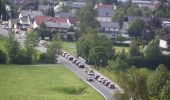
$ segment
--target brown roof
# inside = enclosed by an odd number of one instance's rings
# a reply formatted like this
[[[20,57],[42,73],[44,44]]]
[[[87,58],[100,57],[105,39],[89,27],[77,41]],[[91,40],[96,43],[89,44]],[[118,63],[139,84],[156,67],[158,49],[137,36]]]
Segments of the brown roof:
[[[46,21],[51,22],[56,22],[63,23],[67,23],[67,19],[65,18],[56,18],[48,16],[36,16],[35,19],[35,23],[36,21],[37,25],[40,25],[44,22],[48,22]]]

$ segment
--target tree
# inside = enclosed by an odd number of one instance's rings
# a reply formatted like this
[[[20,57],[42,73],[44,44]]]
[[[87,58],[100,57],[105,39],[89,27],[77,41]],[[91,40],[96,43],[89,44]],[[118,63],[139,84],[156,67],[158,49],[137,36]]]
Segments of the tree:
[[[132,23],[129,29],[128,30],[128,34],[132,37],[137,37],[141,36],[143,30],[145,26],[145,22],[143,20],[137,19],[133,22]]]
[[[129,66],[125,61],[118,57],[117,58],[112,66],[112,70],[113,68],[114,72],[119,73],[120,72],[124,72],[126,70],[128,70],[126,69],[130,67]]]
[[[99,22],[96,20],[97,12],[94,10],[92,5],[88,5],[88,6],[81,8],[76,14],[77,17],[80,22],[78,26],[80,27],[81,32],[83,32],[84,33],[88,28],[89,27],[93,29],[95,29],[99,27]]]
[[[0,64],[3,64],[7,63],[7,55],[4,51],[0,49]]]
[[[152,59],[153,57],[153,59],[161,57],[160,56],[160,50],[158,42],[158,40],[154,39],[156,40],[152,40],[148,45],[144,52],[145,57],[148,58]]]
[[[130,45],[129,54],[130,57],[139,56],[141,55],[138,42],[135,40],[133,40]]]
[[[38,36],[37,32],[33,30],[29,30],[31,31],[26,32],[26,36],[25,45],[24,45],[26,49],[27,55],[31,57],[29,58],[32,58],[32,61],[33,63],[36,62],[37,54],[36,56],[35,48],[37,44]]]
[[[168,80],[162,90],[161,95],[161,99],[159,100],[170,100],[170,94],[169,96],[170,90],[170,80]]]
[[[118,21],[122,27],[123,24],[123,20],[125,15],[125,10],[122,8],[118,8],[120,9],[117,9],[113,17],[113,18],[114,21]]]
[[[148,82],[148,86],[149,94],[150,96],[158,99],[159,100],[160,100],[161,96],[161,93],[163,88],[166,84],[169,79],[169,76],[165,65],[161,64],[156,68],[156,72],[151,76],[149,78],[147,84]]]
[[[6,43],[7,52],[9,56],[9,62],[11,63],[15,63],[15,60],[17,56],[19,49],[20,51],[20,46],[18,42],[15,40],[15,36],[14,32],[10,31],[9,34],[9,36]]]
[[[6,10],[5,5],[3,1],[4,0],[0,0],[0,17],[6,13]]]
[[[80,56],[86,59],[87,63],[88,63],[98,66],[102,66],[107,65],[108,60],[111,60],[114,56],[114,49],[112,47],[112,41],[107,38],[108,37],[98,35],[97,31],[93,29],[89,28],[88,29],[86,34],[81,36],[81,37],[77,43],[77,52],[78,56]]]
[[[59,40],[55,40],[49,45],[48,46],[47,52],[46,55],[47,53],[46,57],[47,55],[46,59],[46,63],[56,63],[57,61],[58,56],[61,50],[61,44]]]
[[[118,79],[119,79],[120,86],[123,88],[123,96],[127,97],[126,98],[126,100],[128,99],[135,100],[149,100],[149,98],[147,86],[147,76],[143,71],[136,69],[138,68],[133,67],[129,68],[126,72],[121,73]],[[115,99],[117,100],[117,98]]]
[[[55,17],[54,7],[50,6],[49,7],[47,11],[46,12],[47,17],[48,16]]]

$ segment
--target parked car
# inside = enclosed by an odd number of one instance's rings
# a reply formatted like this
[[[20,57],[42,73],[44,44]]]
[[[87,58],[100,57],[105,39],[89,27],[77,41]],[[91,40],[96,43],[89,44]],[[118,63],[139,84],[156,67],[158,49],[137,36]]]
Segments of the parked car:
[[[74,57],[70,56],[69,55],[68,60],[73,60],[73,58]]]
[[[94,76],[92,75],[88,75],[87,81],[88,80],[89,81],[93,81],[94,80]]]
[[[95,78],[94,79],[98,80],[98,79],[100,76],[101,75],[95,74]]]
[[[80,65],[78,64],[82,62],[78,61],[77,60],[76,65]]]
[[[87,74],[91,74],[95,75],[93,70],[91,68],[87,73]]]
[[[98,82],[102,82],[102,80],[104,80],[103,76],[102,78],[101,76],[99,79],[98,77]]]
[[[102,83],[105,84],[107,81],[105,78]]]
[[[109,86],[111,82],[109,81],[108,80],[105,84],[105,86]]]
[[[71,62],[75,63],[79,60],[75,59]]]
[[[115,85],[112,83],[110,83],[108,87],[111,89],[115,89]]]
[[[62,54],[62,55],[64,58],[67,53],[65,52]]]
[[[84,68],[85,67],[84,64],[80,63],[78,65],[79,68]]]

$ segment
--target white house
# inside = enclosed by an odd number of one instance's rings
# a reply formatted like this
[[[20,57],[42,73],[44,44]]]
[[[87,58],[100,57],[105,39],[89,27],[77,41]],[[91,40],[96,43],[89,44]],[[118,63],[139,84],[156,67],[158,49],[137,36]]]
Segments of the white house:
[[[162,49],[167,51],[168,50],[169,52],[170,48],[170,34],[166,34],[160,37],[159,45],[161,49],[162,47]]]

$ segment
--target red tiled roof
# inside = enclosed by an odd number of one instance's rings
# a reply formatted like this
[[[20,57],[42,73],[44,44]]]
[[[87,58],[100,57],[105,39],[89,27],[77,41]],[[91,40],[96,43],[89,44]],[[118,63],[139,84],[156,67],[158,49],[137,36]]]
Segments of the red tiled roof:
[[[35,21],[37,25],[41,25],[42,23],[46,21],[55,22],[63,23],[67,23],[67,19],[65,18],[56,18],[48,16],[36,16],[35,19]]]

